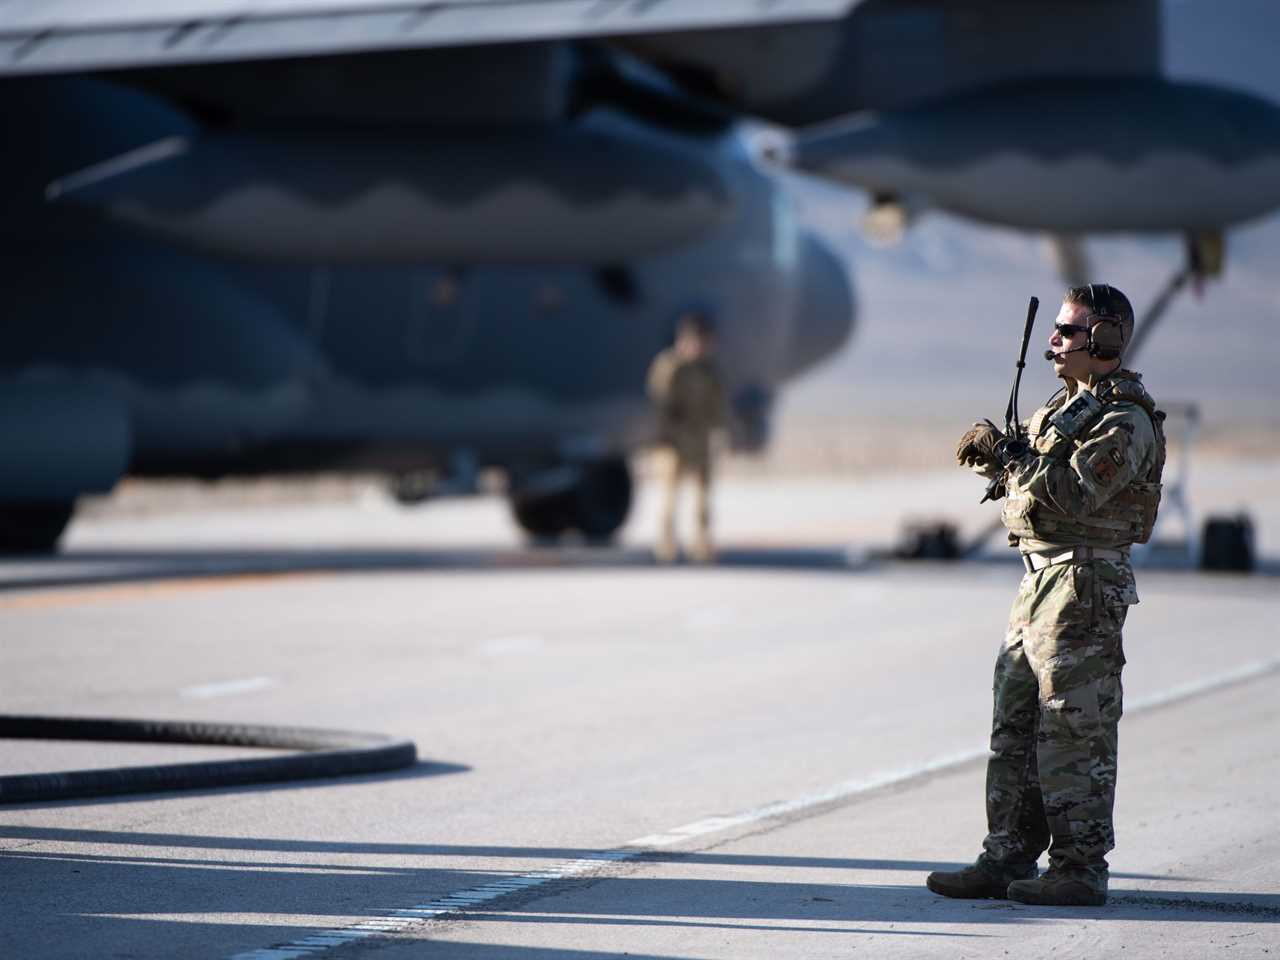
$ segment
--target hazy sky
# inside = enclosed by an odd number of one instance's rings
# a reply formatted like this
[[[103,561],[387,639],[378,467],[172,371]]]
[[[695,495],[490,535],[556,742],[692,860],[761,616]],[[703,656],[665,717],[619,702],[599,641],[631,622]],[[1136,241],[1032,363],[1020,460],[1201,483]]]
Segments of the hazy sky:
[[[1189,79],[1205,79],[1238,87],[1280,101],[1280,65],[1277,61],[1277,40],[1280,35],[1280,4],[1273,0],[1165,0],[1164,13],[1166,69],[1171,76]]]

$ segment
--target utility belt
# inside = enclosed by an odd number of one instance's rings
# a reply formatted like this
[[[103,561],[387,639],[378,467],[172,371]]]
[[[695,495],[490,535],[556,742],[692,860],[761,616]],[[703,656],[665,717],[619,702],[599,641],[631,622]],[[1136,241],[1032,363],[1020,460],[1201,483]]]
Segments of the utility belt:
[[[1083,546],[1079,546],[1058,551],[1024,552],[1021,557],[1027,572],[1036,572],[1050,566],[1070,562],[1087,562],[1095,560],[1129,561],[1129,550]]]

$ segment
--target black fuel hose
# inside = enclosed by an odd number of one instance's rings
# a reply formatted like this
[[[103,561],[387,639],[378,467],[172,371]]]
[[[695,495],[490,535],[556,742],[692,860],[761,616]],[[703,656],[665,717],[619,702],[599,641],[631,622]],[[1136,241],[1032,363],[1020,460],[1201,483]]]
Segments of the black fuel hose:
[[[0,804],[45,801],[136,793],[197,789],[314,778],[334,777],[389,771],[411,766],[417,758],[415,743],[369,733],[312,728],[136,719],[82,718],[0,714],[0,738],[215,745],[297,751],[281,756],[0,776]]]

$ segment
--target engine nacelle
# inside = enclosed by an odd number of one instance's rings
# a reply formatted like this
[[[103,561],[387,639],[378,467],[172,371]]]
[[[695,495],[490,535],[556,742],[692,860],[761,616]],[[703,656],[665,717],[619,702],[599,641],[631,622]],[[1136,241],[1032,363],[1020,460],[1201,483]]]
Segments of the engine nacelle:
[[[614,118],[595,118],[581,126],[396,135],[323,130],[271,135],[220,135],[168,139],[62,178],[50,185],[50,197],[99,207],[118,220],[190,246],[238,258],[333,263],[565,264],[618,262],[667,251],[699,237],[722,222],[733,206],[721,173],[701,156],[674,148],[647,128]]]
[[[856,116],[809,131],[795,142],[794,161],[800,168],[854,184],[873,193],[922,198],[928,205],[990,223],[1067,233],[1214,230],[1259,216],[1280,205],[1280,107],[1254,96],[1202,85],[1177,83],[1158,78],[1057,78],[994,87],[897,112]]]

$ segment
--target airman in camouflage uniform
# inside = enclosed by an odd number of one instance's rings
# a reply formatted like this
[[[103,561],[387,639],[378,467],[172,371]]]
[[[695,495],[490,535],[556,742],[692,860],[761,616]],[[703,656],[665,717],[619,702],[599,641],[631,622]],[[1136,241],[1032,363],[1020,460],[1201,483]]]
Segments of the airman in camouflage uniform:
[[[1036,904],[1101,905],[1107,900],[1107,854],[1115,845],[1112,814],[1117,765],[1117,728],[1122,710],[1122,629],[1129,606],[1138,602],[1129,556],[1130,545],[1149,539],[1159,502],[1164,455],[1163,418],[1135,373],[1122,369],[1120,355],[1131,337],[1134,314],[1123,293],[1105,284],[1070,289],[1055,324],[1048,355],[1066,386],[1026,423],[1029,447],[1008,440],[989,424],[977,424],[962,438],[956,458],[985,477],[999,479],[1006,493],[1001,517],[1026,566],[995,668],[993,719],[986,787],[988,831],[978,862],[962,871],[931,873],[926,884],[935,892],[954,897],[1004,897]],[[1048,848],[1049,872],[1037,878],[1036,860]]]
[[[713,360],[714,333],[708,319],[702,313],[691,311],[680,316],[675,344],[658,354],[648,372],[648,391],[655,408],[659,445],[654,457],[663,492],[659,536],[654,553],[661,562],[671,562],[677,555],[675,520],[678,486],[683,476],[691,476],[695,482],[697,530],[691,554],[696,561],[708,562],[714,558],[710,529],[710,494],[712,467],[711,437],[714,430],[724,425],[725,393]]]

